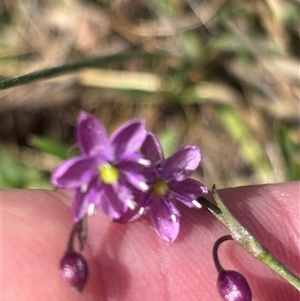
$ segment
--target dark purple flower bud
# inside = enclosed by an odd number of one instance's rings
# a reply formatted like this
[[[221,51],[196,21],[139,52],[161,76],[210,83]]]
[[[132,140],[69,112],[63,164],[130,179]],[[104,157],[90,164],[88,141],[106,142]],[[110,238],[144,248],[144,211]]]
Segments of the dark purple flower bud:
[[[225,301],[251,301],[251,291],[247,281],[246,280],[241,274],[235,271],[229,270],[223,270],[219,272],[219,274],[217,283],[217,287],[220,294]]]
[[[83,256],[79,253],[72,251],[65,253],[65,254],[60,263],[60,269],[62,276],[66,282],[80,292],[82,291],[86,283],[88,276],[88,267],[87,262]]]

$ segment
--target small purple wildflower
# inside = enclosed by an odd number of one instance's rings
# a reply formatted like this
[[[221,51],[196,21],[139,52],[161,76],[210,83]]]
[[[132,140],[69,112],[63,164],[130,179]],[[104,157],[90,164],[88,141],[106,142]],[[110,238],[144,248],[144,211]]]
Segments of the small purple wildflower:
[[[159,236],[167,241],[171,242],[175,240],[179,232],[179,221],[180,213],[176,206],[176,201],[179,201],[190,208],[195,206],[199,208],[202,206],[195,199],[207,193],[207,188],[201,183],[193,179],[188,178],[197,167],[200,161],[200,151],[198,147],[194,146],[186,146],[181,149],[168,158],[164,159],[163,151],[159,141],[154,134],[149,133],[141,147],[141,152],[146,159],[150,160],[151,166],[145,171],[145,175],[148,181],[147,182],[150,188],[147,192],[136,192],[135,199],[139,205],[139,213],[132,219],[136,219],[145,213],[149,215],[153,227]]]
[[[128,208],[134,209],[136,205],[132,192],[132,188],[144,191],[148,189],[145,179],[141,172],[143,165],[147,163],[138,152],[146,136],[145,123],[141,120],[133,120],[124,124],[108,138],[104,126],[94,117],[85,112],[81,112],[77,122],[76,133],[78,144],[82,154],[80,156],[67,160],[55,169],[52,175],[52,182],[54,186],[62,188],[71,188],[76,190],[72,206],[72,210],[74,222],[78,222],[87,214],[92,214],[97,207],[100,207],[104,213],[113,218],[120,218]]]

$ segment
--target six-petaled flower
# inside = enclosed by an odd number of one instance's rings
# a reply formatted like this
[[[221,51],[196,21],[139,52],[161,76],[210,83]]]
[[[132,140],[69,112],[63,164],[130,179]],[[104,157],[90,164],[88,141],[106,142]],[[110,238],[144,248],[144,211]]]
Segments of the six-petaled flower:
[[[145,192],[136,191],[135,195],[135,199],[139,206],[139,212],[130,220],[133,220],[144,214],[148,214],[155,230],[160,237],[170,242],[175,240],[179,231],[179,221],[180,213],[176,205],[176,200],[189,207],[198,207],[202,206],[195,200],[208,192],[207,188],[201,183],[189,177],[197,167],[200,161],[200,151],[198,147],[194,146],[186,146],[181,149],[168,158],[164,159],[163,151],[159,141],[154,134],[149,132],[141,148],[141,152],[146,159],[150,160],[151,166],[145,172],[146,179],[148,180],[149,190]]]
[[[103,125],[94,117],[83,111],[79,116],[76,129],[77,142],[82,155],[70,159],[64,162],[53,171],[52,178],[52,182],[54,186],[62,188],[72,188],[76,190],[72,206],[73,217],[75,222],[79,221],[87,214],[92,214],[97,207],[101,208],[105,214],[112,218],[120,218],[129,208],[134,209],[136,204],[133,199],[132,188],[144,191],[148,189],[144,176],[141,172],[143,164],[147,163],[138,152],[145,138],[146,133],[144,121],[140,120],[133,120],[125,124],[121,127],[109,138]]]

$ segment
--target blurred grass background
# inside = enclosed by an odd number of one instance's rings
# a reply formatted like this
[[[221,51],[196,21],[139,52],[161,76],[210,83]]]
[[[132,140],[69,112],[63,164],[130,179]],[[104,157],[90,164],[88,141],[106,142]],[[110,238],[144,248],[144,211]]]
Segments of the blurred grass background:
[[[250,1],[198,0],[0,0],[1,43],[1,80],[40,69],[97,56],[111,55],[112,59],[99,65],[73,73],[1,91],[0,114],[0,153],[1,163],[0,184],[2,188],[49,188],[49,176],[54,167],[68,155],[70,147],[74,145],[74,124],[80,110],[86,110],[97,116],[110,132],[124,122],[132,118],[146,118],[148,129],[159,134],[167,156],[184,144],[196,144],[201,148],[202,161],[195,175],[210,187],[214,182],[219,187],[300,179],[299,95],[300,1],[286,0],[256,0]],[[134,54],[127,57],[123,52]]]

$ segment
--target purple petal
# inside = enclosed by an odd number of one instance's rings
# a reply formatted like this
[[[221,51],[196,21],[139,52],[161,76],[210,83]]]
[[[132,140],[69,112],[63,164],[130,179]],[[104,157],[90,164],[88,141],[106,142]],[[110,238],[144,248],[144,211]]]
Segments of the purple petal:
[[[128,210],[118,219],[113,221],[121,223],[126,223],[134,221],[143,216],[147,212],[150,207],[147,205],[151,205],[153,198],[153,194],[150,192],[146,193],[139,191],[134,191],[134,200],[136,201],[137,205],[135,209],[133,210]]]
[[[141,146],[145,138],[146,133],[145,126],[145,122],[141,120],[133,120],[126,123],[122,126],[115,132],[113,134],[110,139],[111,145],[114,149],[116,158],[121,157],[125,153],[133,153],[137,151]]]
[[[78,144],[80,148],[83,153],[93,157],[97,156],[107,150],[109,145],[109,141],[104,126],[96,118],[89,114],[85,112],[81,112],[78,118],[77,122],[76,133]]]
[[[127,209],[128,205],[132,205],[136,202],[133,201],[134,199],[131,189],[128,187],[128,183],[123,183],[123,180],[122,177],[117,185],[112,185],[113,190],[119,201],[120,202],[125,205],[125,210],[123,209],[122,215]]]
[[[133,162],[136,163],[141,159],[144,157],[139,153],[135,152],[131,152],[133,153],[123,153],[119,155],[118,160],[119,161],[118,164],[129,164],[129,165],[133,163]]]
[[[126,161],[128,162],[122,162],[116,166],[121,173],[122,179],[124,184],[128,183],[128,182],[136,188],[142,190],[146,191],[150,187],[147,187],[146,183],[146,179],[143,171],[147,171],[147,169],[139,164],[135,162],[130,162]]]
[[[170,190],[172,191],[172,196],[183,203],[185,205],[190,208],[195,207],[192,203],[192,201],[207,193],[208,191],[207,187],[202,184],[202,183],[198,181],[193,179],[188,178],[184,180],[179,182],[180,181],[174,181],[174,183],[172,183],[173,181],[169,183]]]
[[[72,205],[72,213],[73,219],[75,223],[79,221],[87,214],[88,210],[89,203],[88,202],[86,197],[85,199],[86,194],[81,191],[81,189],[77,189],[75,193],[75,194]]]
[[[158,139],[153,133],[149,132],[148,133],[144,142],[142,146],[141,147],[141,153],[148,159],[153,163],[163,160],[164,156],[163,155],[163,151],[160,143]]]
[[[147,184],[146,185],[146,180],[144,176],[142,174],[134,172],[134,170],[130,171],[127,171],[129,172],[123,171],[123,174],[127,181],[128,182],[136,188],[143,191],[147,191],[149,188]]]
[[[103,189],[100,194],[98,206],[101,207],[101,208],[106,215],[114,219],[117,219],[121,217],[127,209],[127,207],[125,203],[125,200],[121,200],[119,199],[120,195],[116,194],[115,189],[113,189],[112,185],[103,185]]]
[[[64,162],[56,168],[52,174],[51,181],[54,186],[64,188],[79,188],[82,184],[87,182],[95,171],[96,165],[97,164],[94,158],[84,157],[75,157]]]
[[[165,160],[163,163],[161,175],[162,179],[167,180],[173,178],[180,181],[186,178],[196,169],[199,164],[201,157],[199,148],[195,146],[186,146],[181,149]]]
[[[176,238],[179,232],[179,213],[177,209],[173,205],[164,203],[161,198],[157,198],[153,203],[153,204],[150,208],[149,213],[152,224],[158,235],[165,240],[169,242],[173,242]]]
[[[93,204],[97,205],[101,189],[101,185],[97,184],[96,179],[95,180],[91,182],[89,186],[87,191],[82,191],[82,189],[80,188],[76,190],[75,196],[73,200],[72,207],[72,213],[74,221],[77,222],[81,220],[87,213],[88,215],[89,207],[92,203]]]
[[[137,208],[133,210],[129,209],[119,218],[118,219],[114,219],[114,222],[125,224],[126,223],[131,222],[136,220],[142,216],[143,215],[139,213],[140,207],[137,207]]]

